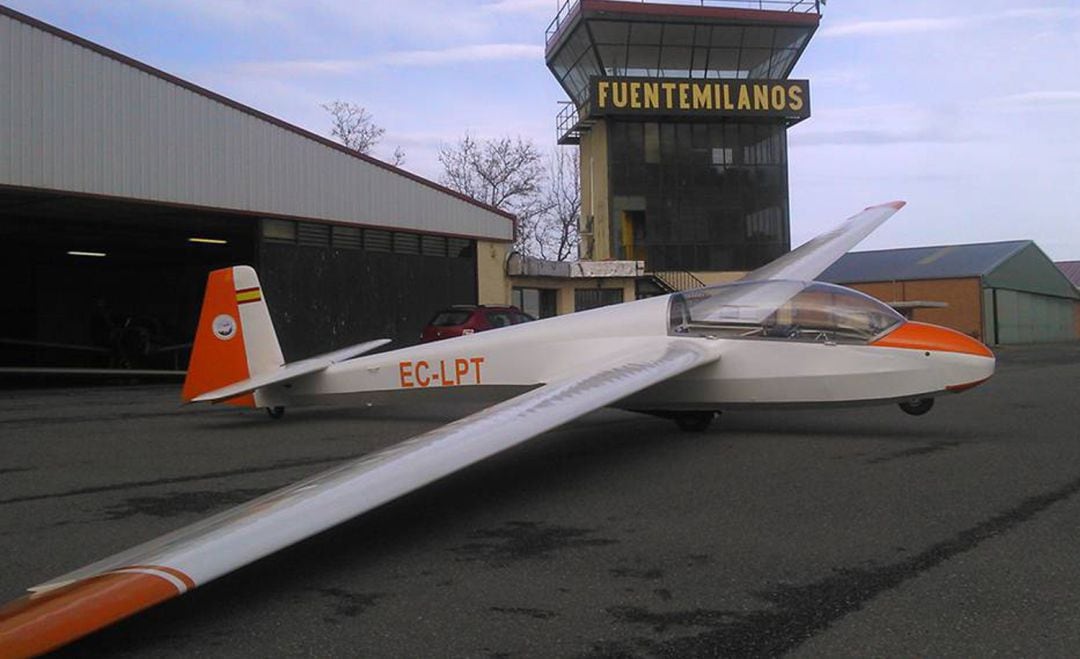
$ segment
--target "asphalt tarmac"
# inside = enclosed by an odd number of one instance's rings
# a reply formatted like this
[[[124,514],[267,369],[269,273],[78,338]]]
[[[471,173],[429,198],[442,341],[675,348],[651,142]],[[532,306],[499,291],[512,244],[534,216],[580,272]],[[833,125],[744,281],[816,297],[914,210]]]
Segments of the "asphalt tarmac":
[[[1080,646],[1080,344],[1002,349],[996,378],[973,391],[940,399],[929,415],[910,418],[894,406],[821,411],[730,411],[706,433],[683,433],[666,421],[619,411],[598,412],[68,647],[65,656],[558,657],[857,656],[1078,656]],[[145,386],[0,391],[0,599],[7,602],[38,583],[352,458],[409,437],[476,409],[467,403],[292,410],[278,422],[259,412],[178,406],[178,385]]]

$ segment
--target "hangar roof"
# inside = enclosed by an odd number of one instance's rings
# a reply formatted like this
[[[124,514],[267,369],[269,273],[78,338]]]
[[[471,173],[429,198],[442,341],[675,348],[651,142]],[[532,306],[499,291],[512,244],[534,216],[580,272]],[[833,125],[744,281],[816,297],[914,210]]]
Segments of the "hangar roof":
[[[1076,290],[1032,240],[1013,241],[880,250],[848,253],[822,273],[819,280],[836,283],[850,283],[969,278],[980,278],[985,287],[1009,289],[1070,298],[1080,298]]]
[[[849,253],[832,265],[821,275],[820,279],[837,283],[861,281],[891,281],[971,277],[982,276],[990,272],[1002,262],[1033,243],[1029,240],[988,243],[922,247],[854,252]]]
[[[6,55],[0,58],[0,79],[8,82],[0,101],[0,186],[263,215],[330,221],[502,241],[513,239],[513,216],[413,174],[366,155],[16,11],[0,5],[0,42]]]
[[[1054,263],[1076,287],[1080,288],[1080,261],[1059,261]]]

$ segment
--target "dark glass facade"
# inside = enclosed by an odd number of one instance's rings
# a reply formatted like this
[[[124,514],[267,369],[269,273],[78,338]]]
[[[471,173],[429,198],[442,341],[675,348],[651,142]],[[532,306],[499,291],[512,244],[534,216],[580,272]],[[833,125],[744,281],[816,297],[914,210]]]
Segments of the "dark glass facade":
[[[786,126],[773,122],[671,123],[609,120],[607,124],[611,215],[610,236],[615,258],[644,260],[649,271],[682,270],[730,271],[755,269],[790,250]]]

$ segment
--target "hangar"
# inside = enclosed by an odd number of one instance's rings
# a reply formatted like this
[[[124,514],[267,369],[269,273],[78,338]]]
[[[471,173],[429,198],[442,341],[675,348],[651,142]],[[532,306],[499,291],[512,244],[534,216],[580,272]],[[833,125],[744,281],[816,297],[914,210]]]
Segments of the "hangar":
[[[990,344],[1014,344],[1074,340],[1080,337],[1080,293],[1032,240],[882,250],[848,253],[824,272],[820,280],[850,286],[899,308],[909,307],[913,319],[951,327]]]
[[[514,217],[428,181],[33,18],[0,5],[0,231],[7,252],[0,267],[4,293],[0,298],[0,367],[74,366],[181,369],[186,362],[207,270],[244,262],[258,267],[287,359],[291,360],[369,338],[390,337],[401,343],[413,343],[433,310],[450,303],[503,302],[511,297],[503,269],[507,249],[514,236]]]

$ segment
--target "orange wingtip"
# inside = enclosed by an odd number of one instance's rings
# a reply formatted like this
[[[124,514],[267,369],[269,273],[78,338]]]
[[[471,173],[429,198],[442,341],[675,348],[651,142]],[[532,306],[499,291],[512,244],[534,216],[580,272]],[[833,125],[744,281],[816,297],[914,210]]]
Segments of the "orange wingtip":
[[[178,571],[159,568],[128,568],[135,571],[113,572],[78,581],[68,585],[23,597],[0,608],[0,657],[7,658],[36,656],[53,650],[104,627],[184,592],[171,580],[152,572],[164,571],[186,584],[195,582]]]

